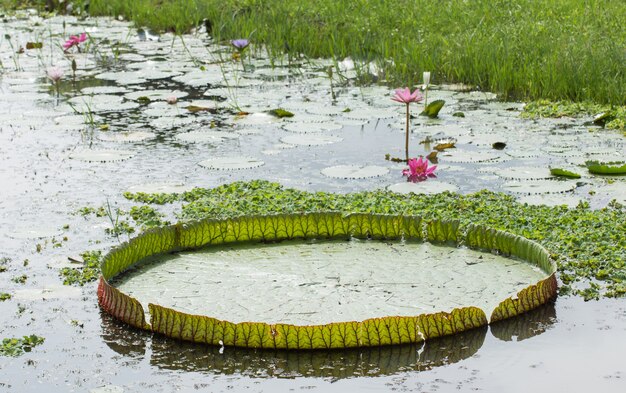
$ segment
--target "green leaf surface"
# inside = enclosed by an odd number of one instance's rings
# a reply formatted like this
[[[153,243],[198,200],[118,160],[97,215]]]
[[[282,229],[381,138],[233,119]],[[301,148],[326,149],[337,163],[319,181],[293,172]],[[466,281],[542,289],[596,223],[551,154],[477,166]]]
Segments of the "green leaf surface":
[[[268,113],[276,117],[281,118],[290,118],[294,116],[294,114],[293,113],[283,109],[277,108],[279,109],[270,110]]]
[[[626,174],[626,162],[610,162],[604,163],[597,161],[586,161],[586,165],[590,173],[596,174],[609,175],[622,175]]]
[[[560,168],[550,168],[550,173],[555,176],[570,178],[580,178],[581,176],[580,174],[567,170]]]
[[[425,108],[420,114],[422,116],[426,116],[430,118],[437,118],[440,110],[441,110],[445,103],[445,101],[443,100],[436,100],[428,104]]]

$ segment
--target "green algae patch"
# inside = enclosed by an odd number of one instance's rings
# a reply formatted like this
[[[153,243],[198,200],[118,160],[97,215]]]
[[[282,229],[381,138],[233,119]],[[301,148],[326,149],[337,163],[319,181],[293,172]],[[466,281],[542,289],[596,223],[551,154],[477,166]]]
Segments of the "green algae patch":
[[[532,310],[556,296],[556,265],[546,250],[538,244],[522,237],[476,225],[462,227],[457,220],[424,220],[418,216],[322,213],[247,216],[229,219],[207,219],[148,231],[110,252],[104,259],[98,293],[99,303],[105,311],[130,325],[188,341],[255,348],[310,349],[340,348],[412,343],[465,331],[488,323],[486,311],[470,303],[480,304],[490,312],[494,321]],[[202,295],[220,293],[220,288],[229,287],[231,305],[225,297],[205,299],[182,309],[148,302],[150,322],[140,301],[127,293],[143,281],[130,281],[117,287],[131,266],[139,270],[156,257],[166,258],[156,263],[168,268],[157,272],[162,275],[180,274],[182,280],[175,283],[178,289],[169,287],[161,280],[151,281],[153,285],[176,294],[172,299],[190,298],[193,294],[179,293],[181,281],[192,288],[195,274],[205,269],[204,276],[216,281],[197,292]],[[461,279],[455,288],[440,288],[440,292],[425,296],[430,285],[444,285],[446,269],[460,276],[474,269],[478,288],[461,288]],[[201,250],[209,255],[209,259],[194,257],[186,265],[166,253]],[[204,315],[207,300],[222,306],[221,315]],[[265,291],[276,291],[264,300],[261,285],[263,270],[267,273]],[[324,296],[331,301],[348,301],[348,307],[325,306]],[[515,275],[515,284],[502,290],[505,275]],[[422,255],[417,259],[427,261],[420,267],[417,261],[405,262],[409,255]],[[294,297],[300,297],[304,303],[285,308]],[[304,287],[290,292],[287,287],[300,284]],[[428,273],[433,274],[420,284],[419,277]],[[346,285],[337,285],[336,277],[343,277]],[[472,300],[465,299],[470,292],[479,292]],[[307,314],[289,317],[290,310]],[[154,288],[149,284],[144,286],[154,295]],[[518,277],[515,265],[525,272]],[[233,272],[219,276],[220,269]],[[493,298],[495,292],[507,299]],[[445,264],[436,269],[428,264]],[[353,291],[353,298],[341,292]],[[505,269],[497,274],[498,265]]]
[[[521,114],[521,118],[528,118],[532,119],[539,118],[552,118],[569,117],[594,116],[593,120],[589,123],[604,127],[608,129],[625,130],[626,124],[626,106],[621,105],[608,105],[589,102],[555,101],[545,100],[536,100],[525,105],[524,110]]]

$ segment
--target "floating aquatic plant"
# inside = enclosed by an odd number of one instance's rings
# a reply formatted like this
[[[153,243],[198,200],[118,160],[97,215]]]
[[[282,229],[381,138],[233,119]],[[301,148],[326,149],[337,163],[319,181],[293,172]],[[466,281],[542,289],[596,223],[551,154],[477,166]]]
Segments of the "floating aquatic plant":
[[[46,340],[42,337],[34,335],[24,336],[21,338],[7,338],[3,339],[0,345],[0,355],[4,356],[15,357],[19,356],[26,352],[30,352],[32,348],[41,344]]]
[[[409,160],[408,164],[409,168],[403,170],[403,176],[407,176],[407,180],[410,182],[416,182],[423,181],[430,177],[437,177],[434,173],[437,167],[436,165],[430,166],[428,164],[428,160],[422,157],[414,158]]]
[[[321,213],[251,216],[222,220],[208,219],[193,223],[174,225],[147,232],[110,252],[104,259],[98,291],[99,304],[108,313],[130,325],[179,339],[216,345],[237,346],[252,348],[312,349],[357,347],[412,343],[461,332],[524,313],[546,303],[556,295],[557,285],[555,274],[556,266],[548,252],[538,244],[519,236],[475,225],[461,227],[459,221],[434,220],[428,221],[413,216],[362,214],[345,215],[334,212]],[[489,317],[480,307],[467,306],[444,312],[375,318],[346,322],[340,321],[308,325],[290,324],[279,321],[235,323],[200,315],[194,315],[152,303],[148,304],[150,323],[146,319],[146,314],[140,302],[112,285],[111,280],[146,258],[159,254],[166,254],[173,250],[196,250],[204,247],[235,246],[239,243],[276,242],[300,239],[333,240],[352,238],[357,242],[404,239],[408,241],[423,242],[424,247],[432,247],[428,243],[462,244],[477,250],[495,251],[505,256],[513,256],[537,266],[541,280],[525,288],[503,301],[487,302],[496,305]]]
[[[586,165],[590,173],[596,174],[609,175],[626,175],[626,162],[608,162],[590,161],[586,161]]]
[[[424,112],[423,110],[420,114],[422,116],[426,116],[430,118],[437,118],[439,113],[443,106],[444,106],[445,102],[444,100],[436,100],[425,106]]]
[[[395,90],[395,94],[392,98],[392,100],[406,105],[406,126],[405,153],[407,165],[409,162],[409,134],[410,112],[410,103],[413,102],[417,103],[423,99],[423,97],[417,88],[412,94],[409,87]]]
[[[565,169],[559,168],[550,168],[550,173],[555,176],[570,178],[581,178],[581,175],[577,173]]]

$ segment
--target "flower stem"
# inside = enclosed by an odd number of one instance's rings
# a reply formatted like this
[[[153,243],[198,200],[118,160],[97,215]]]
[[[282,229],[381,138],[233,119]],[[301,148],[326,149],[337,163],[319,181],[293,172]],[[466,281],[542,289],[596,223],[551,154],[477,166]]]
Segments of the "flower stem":
[[[406,131],[405,148],[405,152],[407,165],[408,165],[409,159],[409,126],[410,116],[409,103],[407,103],[406,106]]]
[[[424,107],[426,110],[426,108],[428,104],[428,86],[426,86],[424,90]]]

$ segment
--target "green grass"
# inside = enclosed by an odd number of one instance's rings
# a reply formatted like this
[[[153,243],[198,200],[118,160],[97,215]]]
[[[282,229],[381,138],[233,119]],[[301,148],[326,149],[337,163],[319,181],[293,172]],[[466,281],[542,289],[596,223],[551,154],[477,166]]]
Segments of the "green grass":
[[[574,293],[589,299],[601,297],[626,297],[626,207],[614,202],[606,209],[592,210],[583,204],[574,209],[565,207],[530,206],[516,202],[514,197],[499,193],[484,191],[468,195],[446,193],[435,195],[403,195],[391,193],[385,190],[345,194],[318,192],[314,193],[285,188],[278,184],[265,181],[252,181],[228,184],[211,189],[197,189],[181,194],[125,194],[126,198],[141,203],[170,203],[178,200],[185,203],[178,216],[183,221],[195,220],[208,217],[221,218],[258,214],[296,213],[323,211],[363,212],[416,215],[429,219],[459,219],[464,224],[480,224],[514,233],[536,241],[545,246],[556,259],[562,284],[561,293]]]
[[[265,46],[271,56],[277,56],[287,50],[293,54],[302,53],[311,58],[328,57],[339,59],[349,56],[363,63],[372,62],[384,67],[386,74],[382,76],[397,87],[420,82],[422,71],[432,71],[434,84],[444,81],[466,83],[501,94],[502,98],[527,100],[540,98],[555,100],[589,101],[622,105],[626,104],[626,23],[626,3],[622,0],[483,0],[438,2],[425,0],[357,0],[353,1],[315,0],[91,0],[90,11],[93,15],[124,15],[140,25],[163,31],[184,32],[197,25],[205,18],[210,22],[213,36],[222,41],[245,37]]]

